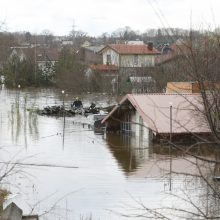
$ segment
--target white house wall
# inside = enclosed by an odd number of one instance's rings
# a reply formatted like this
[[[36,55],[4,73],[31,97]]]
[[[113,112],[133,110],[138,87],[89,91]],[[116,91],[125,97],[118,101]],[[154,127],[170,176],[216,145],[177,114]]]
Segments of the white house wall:
[[[135,137],[136,135],[136,123],[135,125],[136,121],[136,113],[134,114],[132,114],[131,118],[131,122],[135,122],[133,123],[131,123],[131,127],[132,135],[133,133]]]
[[[155,65],[154,60],[155,60],[155,56],[151,55],[136,55],[138,56],[137,61],[138,59],[138,63],[136,64],[135,65],[134,58],[135,60],[135,55],[121,55],[120,60],[120,67],[140,67],[153,66]]]
[[[121,67],[143,67],[154,66],[155,64],[155,55],[150,55],[146,54],[142,55],[142,54],[137,55],[131,54],[129,55],[119,54],[115,51],[110,48],[106,48],[102,53],[103,57],[103,64],[107,65],[107,56],[110,55],[111,59],[111,64]],[[135,65],[135,57],[137,57],[137,62]]]
[[[132,128],[132,132],[135,136],[140,138],[145,142],[149,144],[151,140],[150,139],[150,131],[147,124],[144,122],[143,122],[142,118],[138,112],[136,111],[135,110],[135,114],[132,118],[133,123],[134,122],[132,125],[131,130]],[[141,133],[141,129],[143,129],[142,131],[142,135]]]
[[[140,121],[141,116],[140,115],[136,110],[135,113],[131,115],[131,129],[132,133],[131,144],[133,146],[138,146],[140,148],[144,148],[149,147],[149,146],[151,142],[150,132],[146,123],[145,124],[144,122],[142,127],[140,124],[142,120]],[[143,128],[142,136],[140,133],[140,128]]]
[[[155,56],[153,55],[140,55],[139,58],[140,62],[139,60],[139,65],[142,66],[151,66],[149,67],[154,66],[155,66]]]

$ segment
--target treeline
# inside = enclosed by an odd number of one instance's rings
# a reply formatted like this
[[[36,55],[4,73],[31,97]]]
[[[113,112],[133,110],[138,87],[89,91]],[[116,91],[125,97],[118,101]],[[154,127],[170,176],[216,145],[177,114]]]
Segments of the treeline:
[[[9,41],[5,45],[11,44],[9,45],[11,46],[15,45],[34,44],[48,45],[51,47],[59,47],[62,40],[68,40],[73,42],[75,48],[80,47],[83,42],[88,41],[95,45],[114,43],[117,43],[121,41],[141,40],[146,43],[150,41],[153,42],[156,47],[161,44],[168,43],[172,43],[178,39],[187,37],[191,34],[196,37],[202,37],[205,31],[189,30],[178,28],[168,28],[148,29],[142,33],[140,31],[132,29],[128,26],[121,28],[119,28],[111,33],[106,32],[99,36],[95,37],[88,35],[87,33],[80,30],[76,30],[74,29],[70,31],[69,35],[65,36],[54,36],[53,33],[48,30],[44,30],[41,34],[35,35],[28,32],[16,32],[14,33],[0,32],[0,40],[2,44],[3,37]]]
[[[80,58],[79,51],[83,43],[87,41],[91,43],[91,45],[104,45],[114,43],[125,43],[126,41],[137,40],[141,40],[145,42],[153,42],[154,46],[159,50],[165,44],[174,43],[178,38],[186,39],[190,36],[199,39],[208,34],[201,31],[191,31],[178,28],[173,28],[151,29],[147,30],[143,33],[133,30],[129,27],[124,27],[116,30],[111,33],[103,33],[101,36],[93,37],[82,31],[73,29],[70,32],[68,36],[54,36],[50,31],[46,30],[39,35],[34,35],[29,32],[10,33],[6,32],[0,32],[0,75],[4,75],[7,86],[16,87],[19,83],[23,86],[57,86],[66,88],[70,88],[78,92],[86,91],[89,86],[85,76],[85,72],[87,67],[84,62]],[[22,59],[17,56],[11,56],[12,49],[16,47],[27,48],[39,47],[47,49],[48,48],[56,48],[60,55],[57,63],[53,66],[46,66],[43,71],[37,67],[36,60],[36,54],[30,53],[26,59]],[[100,79],[94,79],[93,82],[98,91],[97,81]],[[73,42],[67,46],[63,45],[63,41]]]

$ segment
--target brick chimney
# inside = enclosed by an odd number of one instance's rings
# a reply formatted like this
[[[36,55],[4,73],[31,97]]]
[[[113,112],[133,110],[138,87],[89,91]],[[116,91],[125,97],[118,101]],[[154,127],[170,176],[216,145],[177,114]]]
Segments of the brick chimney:
[[[148,42],[148,46],[147,46],[149,50],[151,50],[152,52],[153,48],[153,42]]]

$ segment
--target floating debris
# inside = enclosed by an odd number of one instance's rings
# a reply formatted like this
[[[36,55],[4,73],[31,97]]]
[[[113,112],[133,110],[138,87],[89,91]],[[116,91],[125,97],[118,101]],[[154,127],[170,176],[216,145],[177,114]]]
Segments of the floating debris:
[[[68,116],[75,116],[76,112],[75,110],[71,109],[64,109],[64,107],[62,106],[48,106],[44,107],[41,111],[41,109],[37,109],[37,111],[36,112],[41,115],[55,116],[60,117],[65,116],[63,115]]]
[[[57,106],[47,106],[42,109],[37,109],[35,110],[37,114],[41,115],[54,116],[59,117],[63,117],[64,115],[68,117],[74,116],[77,114],[83,115],[87,116],[91,114],[99,114],[101,110],[102,111],[108,112],[111,111],[114,106],[110,106],[102,108],[103,107],[96,107],[95,104],[92,103],[89,108],[75,108],[71,107],[70,109],[64,108],[63,105]]]

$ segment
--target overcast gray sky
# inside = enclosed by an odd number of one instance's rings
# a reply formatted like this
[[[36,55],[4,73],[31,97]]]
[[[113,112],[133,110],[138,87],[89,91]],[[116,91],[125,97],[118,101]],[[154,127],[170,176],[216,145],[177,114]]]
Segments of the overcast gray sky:
[[[74,23],[76,29],[86,32],[90,35],[95,36],[100,35],[105,32],[110,33],[118,28],[129,26],[133,29],[142,32],[149,28],[168,27],[190,28],[190,23],[195,28],[214,28],[220,26],[220,13],[217,12],[220,10],[220,0],[0,0],[0,21],[5,21],[7,30],[12,32],[17,31],[29,31],[32,33],[42,33],[43,30],[49,30],[55,35],[68,35]]]

